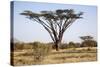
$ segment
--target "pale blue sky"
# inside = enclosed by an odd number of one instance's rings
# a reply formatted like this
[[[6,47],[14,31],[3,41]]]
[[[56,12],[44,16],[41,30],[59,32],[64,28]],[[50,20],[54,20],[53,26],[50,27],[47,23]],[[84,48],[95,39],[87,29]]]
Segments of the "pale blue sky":
[[[51,38],[50,37],[48,32],[39,24],[26,18],[24,18],[26,17],[19,14],[19,13],[23,12],[25,10],[30,10],[34,12],[38,12],[44,10],[49,10],[53,11],[57,9],[73,9],[77,12],[84,12],[83,19],[79,19],[68,28],[64,34],[62,42],[68,42],[70,41],[79,42],[81,41],[79,37],[80,36],[84,36],[89,35],[93,36],[96,41],[97,39],[97,7],[95,6],[78,5],[64,4],[47,3],[40,3],[34,2],[14,1],[14,17],[13,15],[14,19],[14,38],[15,38],[21,41],[28,42],[38,41],[43,42],[52,42]]]

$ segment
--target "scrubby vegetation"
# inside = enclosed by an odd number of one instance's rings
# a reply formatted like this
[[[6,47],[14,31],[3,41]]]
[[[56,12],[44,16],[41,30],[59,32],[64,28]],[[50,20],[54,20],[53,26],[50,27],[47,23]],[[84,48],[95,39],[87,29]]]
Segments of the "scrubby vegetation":
[[[44,60],[45,56],[46,56],[50,53],[51,49],[51,47],[52,46],[48,45],[38,42],[34,42],[33,45],[33,50],[34,62],[37,63],[38,63]]]
[[[58,63],[72,62],[89,61],[93,61],[97,60],[97,42],[94,40],[83,40],[82,43],[77,43],[71,42],[67,43],[63,43],[59,46],[60,50],[58,51],[55,50],[55,45],[52,43],[43,43],[39,42],[23,43],[13,43],[14,50],[10,53],[13,53],[13,61],[12,59],[13,63],[12,65],[20,65],[35,64],[43,64]]]

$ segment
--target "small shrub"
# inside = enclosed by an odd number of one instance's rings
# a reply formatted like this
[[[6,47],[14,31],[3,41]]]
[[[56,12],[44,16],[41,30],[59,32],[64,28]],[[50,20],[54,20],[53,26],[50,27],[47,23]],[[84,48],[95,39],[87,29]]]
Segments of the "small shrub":
[[[61,49],[65,49],[69,46],[66,46],[69,44],[65,43],[63,43],[58,47]]]
[[[24,46],[24,44],[22,43],[14,43],[14,50],[23,50]]]
[[[90,49],[88,46],[87,51],[91,51],[91,47]]]
[[[39,62],[43,61],[43,60],[45,57],[46,56],[49,54],[52,48],[52,46],[41,43],[37,42],[36,42],[34,43],[33,44],[33,49],[34,49],[33,53],[34,57],[34,61],[35,63],[39,63]]]
[[[24,45],[24,49],[32,49],[32,45],[28,43],[25,43]]]

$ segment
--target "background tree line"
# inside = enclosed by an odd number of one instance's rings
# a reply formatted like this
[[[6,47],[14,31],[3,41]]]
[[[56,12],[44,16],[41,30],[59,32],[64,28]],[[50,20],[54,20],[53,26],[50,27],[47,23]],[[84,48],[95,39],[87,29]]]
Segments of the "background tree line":
[[[83,36],[79,38],[83,40],[82,41],[81,43],[77,42],[76,43],[72,41],[68,43],[60,43],[62,44],[58,47],[61,49],[73,48],[86,47],[97,47],[97,41],[92,38],[94,37],[88,36]],[[48,46],[53,48],[51,49],[55,49],[56,47],[53,42],[46,43],[36,42],[24,43],[20,43],[16,42],[18,43],[14,43],[14,50],[20,49],[18,50],[27,49],[32,49],[37,45],[43,45]]]
[[[23,54],[20,55],[25,56],[30,56],[30,55],[34,56],[34,61],[35,63],[33,64],[37,64],[40,63],[44,60],[46,56],[50,54],[53,49],[54,51],[56,47],[54,43],[52,42],[48,43],[34,42],[27,43],[23,43],[15,42],[17,43],[13,43],[12,42],[14,51],[21,51],[19,50],[29,51]],[[82,40],[82,42],[80,43],[76,42],[78,43],[76,43],[72,41],[68,43],[61,43],[61,46],[60,44],[59,49],[63,49],[61,50],[65,49],[74,48],[78,48],[89,47],[87,49],[77,50],[80,52],[88,51],[86,52],[90,51],[94,51],[90,48],[95,47],[97,47],[97,41],[94,40],[93,37],[89,36],[83,36],[79,38],[83,39]],[[69,51],[78,51],[73,49],[71,50]],[[30,51],[31,49],[31,53]]]

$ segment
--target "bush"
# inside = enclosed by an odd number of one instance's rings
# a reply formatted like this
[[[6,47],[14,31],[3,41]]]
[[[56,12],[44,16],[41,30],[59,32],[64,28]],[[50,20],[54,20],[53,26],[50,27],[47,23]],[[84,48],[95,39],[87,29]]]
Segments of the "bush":
[[[24,46],[24,44],[22,43],[15,43],[13,44],[14,46],[14,50],[23,50]]]
[[[32,48],[33,46],[29,43],[24,43],[24,49],[34,49]]]
[[[97,42],[93,40],[86,40],[82,42],[81,47],[97,47]]]
[[[73,42],[69,42],[68,47],[69,48],[75,48],[76,46],[77,45]]]
[[[65,49],[69,46],[66,46],[69,44],[65,43],[63,43],[58,47],[61,49]]]
[[[39,62],[43,61],[43,60],[45,57],[46,56],[49,54],[52,48],[52,46],[48,45],[38,42],[34,42],[33,45],[33,49],[34,49],[33,53],[34,57],[34,62],[38,63]]]

